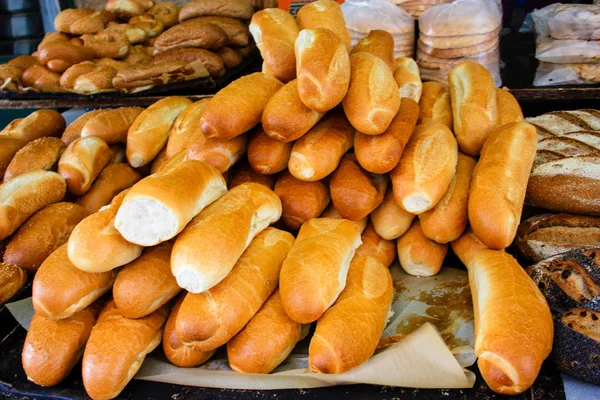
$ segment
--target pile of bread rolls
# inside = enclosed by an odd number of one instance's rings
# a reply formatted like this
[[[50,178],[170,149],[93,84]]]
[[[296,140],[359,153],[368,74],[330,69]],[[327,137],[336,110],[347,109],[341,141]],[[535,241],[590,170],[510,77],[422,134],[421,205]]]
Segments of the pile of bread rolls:
[[[20,56],[0,66],[0,89],[6,91],[71,92],[81,94],[90,94],[111,91],[135,92],[168,83],[185,81],[203,77],[218,77],[223,75],[226,69],[234,68],[255,50],[248,31],[248,22],[256,10],[277,5],[270,2],[242,0],[195,0],[180,8],[168,2],[155,3],[151,0],[108,0],[103,11],[88,9],[67,9],[58,14],[54,22],[56,32],[47,34],[32,56]]]
[[[553,330],[550,312],[542,294],[513,257],[503,251],[514,238],[536,149],[535,128],[524,121],[516,100],[506,91],[495,89],[490,74],[480,65],[469,61],[456,66],[449,75],[450,86],[421,82],[406,59],[393,60],[393,44],[378,32],[351,53],[343,17],[335,1],[320,0],[302,8],[307,18],[297,23],[274,8],[255,13],[250,28],[265,61],[262,72],[239,78],[210,98],[193,103],[182,97],[165,98],[146,109],[126,108],[86,113],[61,133],[67,147],[58,159],[58,173],[37,170],[12,177],[0,187],[0,212],[9,214],[3,237],[12,241],[35,228],[28,223],[39,219],[45,205],[62,200],[65,193],[85,208],[86,217],[77,222],[55,222],[66,233],[46,241],[48,252],[33,281],[33,302],[36,313],[23,349],[23,365],[29,379],[44,386],[59,383],[83,353],[83,383],[94,400],[116,397],[142,364],[144,357],[161,343],[167,357],[175,366],[190,367],[200,365],[225,344],[231,368],[240,372],[268,373],[278,366],[316,322],[309,349],[309,370],[315,373],[342,373],[368,360],[374,352],[387,321],[394,286],[388,269],[396,257],[406,272],[427,277],[440,271],[449,243],[468,268],[476,316],[475,350],[483,377],[495,392],[510,394],[523,392],[532,384],[551,349]],[[5,139],[17,138],[22,120],[0,134]]]

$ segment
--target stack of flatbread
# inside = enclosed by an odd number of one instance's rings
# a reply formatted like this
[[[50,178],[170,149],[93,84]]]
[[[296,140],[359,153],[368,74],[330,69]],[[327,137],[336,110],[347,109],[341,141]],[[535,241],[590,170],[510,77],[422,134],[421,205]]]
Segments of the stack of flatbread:
[[[437,5],[450,3],[454,0],[390,0],[390,1],[403,9],[416,20],[428,9]]]

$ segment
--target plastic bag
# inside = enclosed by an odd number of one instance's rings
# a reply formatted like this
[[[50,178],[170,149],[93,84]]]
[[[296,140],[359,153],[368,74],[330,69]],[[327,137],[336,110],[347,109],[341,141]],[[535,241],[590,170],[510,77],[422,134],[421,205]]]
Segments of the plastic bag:
[[[589,40],[600,39],[600,5],[567,4],[556,7],[553,12],[548,21],[548,30],[551,37],[558,39],[578,39]]]
[[[600,64],[559,64],[540,62],[533,82],[534,86],[576,85],[600,83]]]
[[[419,19],[422,14],[429,9],[437,5],[450,3],[454,0],[407,0],[397,5],[403,9],[416,20]],[[395,0],[393,1],[399,1]]]
[[[600,41],[574,40],[559,40],[548,37],[538,39],[536,47],[536,58],[541,61],[552,63],[595,63],[600,62]]]
[[[478,35],[487,33],[496,30],[500,25],[502,21],[502,13],[498,3],[494,0],[458,0],[452,3],[440,5],[432,8],[423,13],[419,19],[419,28],[421,33],[430,36],[447,36]]]
[[[548,27],[548,21],[551,16],[557,7],[561,6],[561,3],[555,3],[538,10],[534,10],[531,15],[533,22],[534,33],[535,33],[537,39],[543,38],[549,36]]]

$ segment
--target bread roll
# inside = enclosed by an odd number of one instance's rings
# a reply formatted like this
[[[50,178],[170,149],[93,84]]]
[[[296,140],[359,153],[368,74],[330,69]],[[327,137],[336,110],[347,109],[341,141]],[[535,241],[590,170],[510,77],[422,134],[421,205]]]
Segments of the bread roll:
[[[286,313],[282,305],[279,290],[276,290],[240,332],[227,343],[227,354],[230,367],[236,372],[266,374],[271,372],[289,356],[296,344],[308,334],[310,324],[301,324],[291,319]]]
[[[248,162],[257,173],[264,174],[274,174],[282,171],[287,168],[293,144],[289,142],[282,142],[271,137],[265,133],[263,127],[257,127],[252,134],[249,141],[247,151]]]
[[[67,318],[84,309],[111,289],[116,273],[111,271],[99,273],[93,273],[85,272],[75,267],[69,260],[66,243],[52,253],[42,264],[36,274],[32,286],[32,301],[35,312],[41,316],[52,319],[62,319]]]
[[[23,86],[35,88],[44,91],[52,90],[52,91],[56,90],[60,85],[60,81],[61,75],[51,71],[47,68],[41,65],[32,65],[23,72],[21,79]]]
[[[461,236],[457,239],[452,242],[451,245],[453,251],[465,266],[468,266],[471,260],[475,254],[479,251],[484,249],[488,249],[475,234],[471,228],[472,227],[467,227]]]
[[[94,110],[83,114],[72,122],[64,131],[60,139],[68,145],[77,139],[81,137],[81,133],[86,123],[94,117],[100,114],[106,110]]]
[[[362,52],[366,52],[374,55],[383,60],[390,69],[392,71],[394,71],[394,38],[390,33],[384,30],[371,30],[368,35],[362,38],[352,49],[351,54]]]
[[[62,115],[54,110],[37,110],[30,114],[26,117],[13,120],[0,132],[0,136],[7,136],[27,142],[44,137],[57,137],[61,135],[65,129],[66,123]]]
[[[357,226],[350,221],[345,220],[322,218],[314,218],[303,224],[299,232],[295,243],[282,265],[280,279],[280,291],[283,307],[290,318],[299,323],[308,323],[318,320],[328,308],[332,306],[346,285],[346,279],[351,260],[356,250],[361,243],[360,232]]]
[[[109,165],[114,164],[120,164],[125,163],[127,162],[126,157],[126,149],[125,144],[119,143],[118,144],[114,144],[110,146],[109,146],[111,150],[111,159],[109,163]]]
[[[281,202],[276,194],[264,185],[253,183],[246,183],[232,189],[193,219],[178,237],[175,243],[171,259],[171,268],[179,286],[193,293],[199,293],[209,289],[224,279],[234,266],[236,262],[253,238],[270,224],[281,218]]]
[[[64,180],[56,172],[42,171],[34,171],[20,175],[8,182],[0,185],[0,240],[4,239],[16,231],[22,223],[39,210],[50,204],[60,201],[64,196],[66,192],[66,185]]]
[[[497,117],[498,119],[497,126],[502,126],[508,123],[515,122],[520,122],[524,120],[523,113],[519,104],[513,95],[507,89],[496,88]]]
[[[423,86],[419,72],[418,66],[412,58],[404,57],[399,57],[393,62],[396,66],[393,76],[399,89],[400,98],[409,98],[418,103],[421,97]]]
[[[434,121],[446,125],[448,128],[453,129],[453,122],[452,107],[449,90],[446,86],[438,82],[432,81],[422,83],[422,94],[419,103],[420,112],[419,119],[419,124],[423,124]]]
[[[4,178],[5,172],[15,154],[23,147],[25,146],[26,142],[21,140],[8,137],[0,136],[0,177]]]
[[[27,282],[27,273],[22,269],[7,262],[2,262],[0,265],[0,306],[4,304],[19,292],[24,287]]]
[[[443,196],[447,190],[455,173],[458,155],[458,148],[456,140],[449,129],[442,124],[434,122],[418,126],[415,130],[408,143],[398,165],[390,174],[394,190],[394,195],[397,203],[407,211],[416,214],[420,214],[433,208]]]
[[[160,343],[162,335],[162,329],[168,315],[166,306],[141,319],[129,319],[120,314],[113,301],[109,301],[101,311],[98,320],[91,333],[83,355],[82,368],[83,384],[88,395],[96,400],[112,399],[118,396],[140,368],[147,354],[154,350]]]
[[[225,69],[231,69],[236,67],[240,65],[243,61],[243,57],[239,53],[233,49],[229,47],[224,46],[215,53],[222,60]]]
[[[389,188],[382,202],[370,215],[370,219],[377,234],[386,240],[391,240],[396,239],[406,233],[410,227],[415,216],[405,210],[396,203],[393,193],[393,189]]]
[[[247,23],[231,17],[225,16],[207,15],[194,18],[194,22],[204,22],[213,24],[221,28],[227,34],[227,39],[224,44],[224,46],[235,47],[244,47],[249,45],[249,41],[250,35]],[[233,50],[230,51],[237,55]],[[225,48],[223,46],[219,49]]]
[[[121,142],[126,143],[129,129],[136,119],[144,110],[142,107],[123,107],[104,111],[94,116],[87,121],[81,132],[81,137],[92,136],[99,137],[109,144]]]
[[[437,274],[440,270],[448,250],[448,245],[435,242],[424,235],[419,219],[415,219],[410,229],[402,236],[397,240],[397,248],[400,265],[406,273],[416,276],[432,276]]]
[[[222,28],[215,24],[199,20],[194,19],[176,25],[163,32],[154,42],[154,55],[158,55],[172,50],[184,48],[201,48],[209,50],[216,50],[225,45],[228,40],[227,34]]]
[[[17,266],[33,274],[46,258],[59,247],[66,243],[71,232],[80,221],[87,216],[86,210],[74,203],[56,203],[47,206],[28,219],[11,238],[6,247],[4,254],[4,261]]]
[[[352,146],[354,138],[354,130],[341,111],[331,113],[307,133],[295,142],[291,152],[288,167],[291,174],[298,179],[308,181],[317,181],[323,179],[334,171],[339,164],[343,156]]]
[[[241,58],[234,51],[227,47],[223,47],[215,53],[201,48],[182,48],[176,49],[157,55],[153,59],[155,63],[170,62],[185,62],[189,63],[197,61],[200,61],[212,77],[218,77],[223,76],[225,72],[225,68],[231,68],[234,67],[225,62],[225,57],[222,57],[222,50],[227,49],[234,54],[237,58]]]
[[[241,163],[236,166],[235,171],[228,186],[230,190],[232,188],[248,182],[253,182],[261,184],[268,187],[268,188],[273,189],[275,185],[275,181],[276,177],[272,175],[263,175],[256,172],[246,163]]]
[[[284,142],[289,142],[297,139],[301,137],[313,127],[325,114],[312,110],[303,103],[298,92],[298,80],[295,79],[287,83],[272,96],[266,106],[262,116],[262,126],[266,133],[273,139]],[[292,114],[293,118],[289,118]]]
[[[343,219],[344,219],[337,209],[336,209],[334,203],[330,202],[328,207],[323,211],[319,217],[320,218]],[[368,222],[368,217],[366,217],[358,220],[352,221],[358,228],[361,233],[365,230]]]
[[[318,0],[300,8],[297,14],[297,21],[302,29],[324,28],[333,31],[340,39],[345,46],[347,51],[350,51],[351,42],[351,38],[347,28],[343,13],[339,4],[331,0]]]
[[[360,132],[356,132],[354,139],[354,150],[358,161],[363,168],[370,172],[381,174],[391,171],[399,162],[405,147],[413,132],[419,115],[419,109],[418,104],[409,98],[402,98],[399,110],[387,129],[380,135],[366,135]]]
[[[169,132],[177,116],[190,105],[191,101],[184,97],[172,96],[157,101],[141,113],[135,120],[129,129],[127,136],[127,157],[129,164],[135,168],[145,165],[152,161],[165,145],[167,141]]]
[[[348,91],[351,74],[350,58],[344,44],[336,34],[328,29],[317,28],[313,29],[303,29],[298,36],[295,43],[295,49],[298,93],[301,100],[307,107],[314,111],[325,112],[333,108],[341,102]]]
[[[58,163],[58,173],[63,177],[66,182],[69,192],[75,195],[83,195],[89,190],[96,178],[105,166],[110,162],[111,154],[110,148],[104,140],[93,136],[78,138],[68,146],[61,156]]]
[[[339,166],[332,176],[330,183],[331,198],[336,208],[344,218],[352,220],[358,220],[367,216],[380,205],[384,198],[387,186],[389,181],[387,175],[378,175],[372,174],[362,169],[359,165],[354,154],[347,154],[342,160]]]
[[[546,300],[535,284],[515,259],[503,251],[481,250],[475,254],[468,265],[469,277],[475,316],[475,354],[478,358],[478,366],[484,379],[491,389],[500,394],[514,395],[524,392],[533,384],[544,361],[551,352],[553,339],[553,327],[552,316]]]
[[[221,173],[228,171],[245,153],[248,139],[248,135],[244,134],[225,140],[212,139],[205,137],[201,131],[198,131],[193,137],[188,146],[187,159],[202,161],[213,166]]]
[[[487,138],[497,125],[498,121],[496,94],[493,79],[485,67],[475,61],[464,61],[455,66],[450,72],[448,77],[452,104],[454,131],[461,149],[465,153],[472,156],[478,156]]]
[[[181,232],[185,227],[200,211],[223,195],[227,190],[225,181],[215,168],[203,162],[192,160],[188,160],[170,169],[161,171],[145,178],[133,186],[124,199],[114,221],[115,227],[127,241],[143,246],[152,246],[171,239]]]
[[[344,110],[348,119],[358,131],[368,135],[378,135],[386,131],[394,117],[398,112],[400,105],[400,97],[397,85],[390,69],[383,60],[371,54],[362,52],[350,55],[350,62],[352,71],[349,88],[346,96],[343,101]]]
[[[180,22],[207,15],[211,15],[222,16],[246,20],[250,19],[254,11],[251,3],[247,1],[227,0],[213,0],[209,2],[203,1],[192,1],[181,8],[179,15],[179,20]]]
[[[132,186],[141,179],[141,175],[125,163],[116,163],[108,166],[101,172],[90,189],[81,197],[76,202],[81,206],[90,214],[94,213],[104,206],[110,203],[115,196],[122,191]]]
[[[267,228],[254,238],[228,275],[220,283],[203,293],[189,293],[183,301],[176,320],[176,333],[183,342],[195,344],[199,350],[208,351],[215,349],[226,343],[245,326],[277,287],[281,265],[293,245],[294,237],[290,233],[272,228]]]
[[[296,60],[294,52],[294,44],[299,32],[299,28],[293,16],[288,12],[278,8],[271,8],[259,11],[254,14],[250,23],[249,29],[260,52],[263,60],[262,72],[275,77],[284,83],[296,78]]]
[[[211,351],[202,351],[198,349],[196,344],[183,343],[179,338],[176,331],[176,321],[179,313],[180,307],[188,292],[181,294],[178,298],[173,307],[165,326],[163,334],[162,343],[163,350],[169,362],[179,367],[194,367],[204,363],[216,352],[216,349]]]
[[[53,386],[65,379],[79,360],[82,354],[101,307],[97,304],[93,304],[65,319],[53,320],[42,316],[38,314],[34,314],[29,327],[22,352],[22,364],[28,380],[42,386]]]
[[[155,19],[161,22],[166,29],[178,23],[179,7],[176,6],[168,2],[161,2],[157,3],[148,10],[148,14],[152,15]]]
[[[365,256],[372,257],[382,264],[387,268],[389,268],[395,260],[397,254],[396,243],[393,241],[384,239],[377,234],[372,224],[368,224],[364,230],[361,237],[362,243],[360,247],[356,251],[355,258]]]
[[[474,232],[482,241],[487,246],[493,249],[504,249],[511,244],[515,236],[519,224],[527,187],[527,183],[532,167],[536,152],[537,136],[535,126],[525,122],[515,122],[496,129],[489,137],[481,152],[481,156],[474,171],[469,193],[468,208],[469,221]]]
[[[207,138],[228,139],[238,136],[252,128],[260,122],[264,108],[269,100],[282,85],[277,79],[263,73],[255,73],[241,77],[234,81],[218,92],[209,102],[203,112],[200,121],[202,131]]]
[[[469,187],[475,166],[476,162],[474,159],[459,152],[456,168],[456,172],[445,194],[433,209],[419,215],[422,230],[427,237],[439,243],[448,243],[457,239],[463,232],[467,225],[468,220],[467,207],[469,192]]]
[[[17,176],[28,172],[40,170],[52,170],[56,165],[60,157],[66,146],[60,139],[52,137],[43,137],[30,142],[20,149],[13,157],[8,165],[4,174],[4,183]]]
[[[275,192],[281,200],[283,212],[282,213],[282,218],[287,227],[293,230],[298,230],[302,224],[312,218],[318,217],[327,206],[330,200],[329,189],[323,182],[317,181],[312,182],[302,181],[296,178],[286,171],[279,177],[275,186]]]
[[[175,121],[169,135],[168,141],[166,147],[166,157],[170,158],[181,151],[187,149],[194,136],[198,133],[201,133],[200,128],[200,117],[204,109],[210,100],[211,99],[202,99],[189,105],[185,110],[181,112]]]

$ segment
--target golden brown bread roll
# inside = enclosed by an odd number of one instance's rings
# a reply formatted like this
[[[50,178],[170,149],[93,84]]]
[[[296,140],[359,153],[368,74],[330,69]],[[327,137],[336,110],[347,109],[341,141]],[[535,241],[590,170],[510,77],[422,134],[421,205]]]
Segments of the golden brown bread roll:
[[[100,310],[100,305],[95,303],[65,319],[55,320],[47,318],[38,314],[34,314],[29,327],[22,352],[22,364],[28,380],[42,386],[53,386],[65,379],[79,360],[81,356]]]
[[[415,216],[405,210],[397,204],[393,194],[393,190],[389,187],[386,194],[382,202],[370,215],[370,219],[377,234],[387,240],[391,240],[396,239],[406,233],[410,227]]]
[[[7,168],[12,160],[14,156],[19,150],[25,146],[26,142],[22,140],[4,136],[0,136],[0,177],[4,178],[5,172]],[[291,143],[290,145],[290,152],[291,150]],[[286,164],[287,167],[287,161]]]
[[[169,28],[175,25],[179,22],[179,8],[171,3],[167,2],[160,2],[151,7],[148,11],[148,14],[152,15],[155,19],[161,22],[165,28]]]
[[[361,237],[362,243],[356,251],[355,257],[368,256],[374,258],[379,262],[383,264],[386,268],[390,267],[396,258],[396,243],[393,241],[385,239],[378,235],[372,224],[368,224],[364,230]]]
[[[274,188],[275,184],[275,176],[271,175],[263,175],[256,172],[251,168],[249,164],[245,163],[241,163],[236,166],[235,171],[228,186],[230,189],[245,183],[248,182],[253,182],[262,184],[272,189]]]
[[[412,58],[404,57],[399,57],[394,60],[395,68],[393,75],[399,89],[400,98],[410,98],[418,103],[421,97],[423,84],[420,77],[418,65],[416,63]]]
[[[390,174],[394,190],[395,199],[405,210],[414,214],[420,214],[433,208],[439,201],[447,190],[455,173],[458,154],[458,145],[451,131],[444,125],[432,122],[424,125],[417,126],[408,143],[398,165]]]
[[[302,101],[298,92],[298,81],[295,79],[286,84],[273,95],[266,105],[262,117],[262,127],[269,136],[278,141],[289,142],[298,139],[311,129],[324,115],[324,113],[314,111],[307,107]],[[290,119],[290,115],[295,116]]]
[[[323,211],[319,217],[320,218],[345,219],[336,208],[334,203],[330,202],[328,207]],[[356,225],[361,233],[365,230],[368,222],[368,218],[366,217],[355,221],[351,221]]]
[[[108,144],[112,144],[121,142],[125,143],[127,139],[128,130],[137,118],[144,110],[142,107],[122,107],[110,110],[105,110],[91,117],[85,124],[81,131],[81,137],[94,136],[101,138]]]
[[[154,62],[159,63],[171,61],[188,62],[188,63],[193,61],[200,60],[211,76],[215,77],[222,76],[225,71],[224,60],[219,55],[207,50],[199,48],[179,48],[162,53],[154,57]],[[226,67],[231,69],[231,66]]]
[[[24,71],[29,67],[32,65],[40,65],[40,63],[38,59],[32,56],[28,55],[21,55],[12,59],[7,63],[8,65]]]
[[[254,127],[261,121],[262,113],[268,101],[283,84],[276,79],[263,73],[254,73],[242,77],[232,82],[214,96],[206,106],[201,117],[201,129],[206,137],[217,139],[228,139],[238,136]]]
[[[217,49],[216,55],[218,55],[222,61],[226,69],[230,69],[234,68],[242,63],[243,57],[237,52],[233,49],[225,46],[218,50]]]
[[[21,79],[23,86],[36,88],[41,90],[45,90],[48,88],[52,89],[60,87],[60,74],[51,71],[47,68],[41,65],[32,65],[24,71]]]
[[[134,46],[128,46],[128,43],[132,45],[142,43],[148,39],[148,33],[143,29],[128,23],[109,23],[106,29],[102,31],[105,39],[112,39],[113,42],[121,42],[119,43],[113,43],[107,46],[107,49],[97,48],[98,54],[113,52],[116,57],[121,58],[124,56],[120,52],[120,47],[123,46],[129,49],[128,50],[125,55],[126,57],[121,60],[130,60],[129,56],[133,53],[141,54],[136,51],[134,53]],[[97,42],[92,44],[94,46],[103,43]],[[110,33],[117,33],[113,37]],[[108,47],[112,47],[109,50]]]
[[[314,111],[325,112],[337,106],[344,98],[348,92],[351,74],[350,58],[347,51],[339,37],[329,29],[317,28],[302,30],[296,39],[295,48],[298,92],[301,100],[307,107]]]
[[[143,30],[146,34],[148,38],[155,38],[163,32],[165,28],[161,21],[157,20],[151,15],[146,13],[142,15],[133,17],[127,22],[135,27]]]
[[[159,85],[190,80],[203,77],[208,77],[209,73],[201,60],[197,60],[192,62],[173,62],[152,63],[145,65],[129,65],[120,69],[113,80],[113,86],[117,89],[124,92],[135,92],[147,89]]]
[[[512,243],[519,225],[529,177],[536,154],[537,138],[536,128],[531,124],[524,122],[517,122],[504,125],[491,133],[481,152],[481,156],[474,170],[469,192],[468,209],[469,222],[475,233],[485,245],[493,249],[504,249]]]
[[[77,139],[81,137],[81,132],[86,123],[92,118],[97,115],[105,111],[106,110],[94,110],[83,114],[72,122],[64,131],[60,139],[68,145]]]
[[[342,160],[338,167],[331,177],[330,185],[331,197],[336,208],[344,218],[352,220],[358,220],[367,216],[380,205],[384,198],[389,179],[386,175],[380,175],[372,174],[362,169],[359,165],[354,154],[347,154]]]
[[[153,5],[153,1],[137,0],[107,0],[105,7],[105,10],[109,11],[113,13],[121,19],[127,19],[137,15],[141,15]]]
[[[369,53],[354,53],[349,57],[352,71],[348,91],[343,101],[344,110],[348,119],[359,132],[369,135],[377,135],[383,133],[389,126],[400,107],[400,97],[398,87],[390,70],[383,60]]]
[[[391,70],[394,71],[394,38],[389,32],[382,30],[371,30],[368,35],[362,38],[352,49],[351,54],[362,52],[370,53],[382,59]]]
[[[194,136],[197,132],[201,133],[200,128],[200,117],[204,109],[210,100],[209,98],[205,98],[191,104],[180,113],[174,123],[171,129],[166,147],[166,157],[170,158],[181,151],[187,149]]]
[[[397,248],[399,261],[401,266],[406,273],[417,276],[432,276],[437,274],[440,270],[448,250],[448,245],[435,242],[424,235],[419,219],[415,219],[410,229],[402,236],[397,240]]]
[[[194,18],[195,21],[210,23],[218,26],[226,33],[227,39],[224,45],[232,47],[243,47],[248,46],[249,42],[250,34],[248,26],[239,19],[223,16],[208,15],[210,16],[203,16]]]
[[[489,248],[482,243],[480,239],[476,236],[471,227],[467,227],[461,236],[457,239],[452,242],[451,245],[453,251],[459,258],[464,265],[468,266],[471,261],[476,253],[481,250]]]
[[[405,147],[413,132],[419,115],[419,108],[416,102],[409,98],[402,98],[399,110],[387,129],[380,135],[366,135],[360,132],[356,132],[354,139],[354,149],[357,159],[361,166],[369,172],[381,174],[390,172],[399,162]]]
[[[61,135],[65,129],[66,123],[62,115],[54,110],[38,110],[21,119],[16,119],[11,122],[0,132],[0,136],[6,136],[28,142],[44,137],[57,137]]]
[[[427,237],[439,243],[448,243],[458,239],[466,227],[468,221],[467,208],[469,192],[469,187],[475,166],[476,162],[474,159],[459,152],[456,168],[456,172],[446,192],[433,209],[419,215],[422,230]]]
[[[54,26],[57,31],[70,34],[79,35],[83,34],[96,33],[104,29],[106,23],[107,23],[112,19],[109,13],[100,12],[87,8],[82,8],[80,9],[67,9],[60,12],[54,19]]]
[[[223,173],[229,170],[245,153],[248,137],[245,133],[230,139],[222,140],[206,138],[201,130],[194,135],[189,144],[186,159],[202,161],[215,167],[219,172]]]
[[[261,174],[274,174],[282,171],[287,168],[288,163],[292,149],[293,143],[289,142],[282,142],[275,139],[265,133],[263,127],[257,127],[252,134],[249,140],[247,150],[247,155],[249,163],[255,171]]]
[[[424,82],[422,86],[422,94],[419,103],[420,111],[419,120],[419,124],[423,124],[434,121],[441,123],[453,130],[453,121],[452,108],[449,89],[446,86],[438,82],[432,81]]]
[[[86,94],[90,94],[113,89],[112,79],[117,75],[117,70],[110,66],[104,65],[98,65],[90,61],[84,61],[68,68],[61,77],[60,82],[61,87],[65,88],[77,93]]]
[[[228,37],[225,31],[217,25],[199,20],[192,19],[176,25],[168,29],[155,39],[154,46],[155,55],[163,53],[170,50],[189,47],[197,47],[209,50],[217,50],[227,43]]]
[[[2,262],[0,265],[0,305],[2,305],[16,295],[27,282],[27,273],[20,268],[7,262]]]
[[[350,51],[351,42],[351,38],[347,28],[343,13],[339,4],[332,0],[318,0],[304,6],[298,11],[297,17],[297,21],[301,29],[305,29],[322,28],[331,30],[337,35],[345,46],[347,51]]]
[[[43,137],[30,142],[18,151],[11,160],[4,174],[4,183],[17,176],[28,172],[40,170],[51,170],[55,168],[60,157],[66,146],[60,139],[52,137]]]
[[[287,227],[293,230],[298,230],[302,224],[312,218],[318,217],[328,205],[330,200],[329,189],[323,182],[319,181],[308,182],[299,180],[287,171],[280,175],[275,186],[275,192],[281,200],[283,209],[282,218]]]
[[[190,19],[209,15],[230,17],[245,20],[249,20],[254,12],[252,5],[248,1],[230,0],[213,0],[209,1],[191,1],[181,8],[179,15],[179,21],[182,22]]]
[[[41,63],[51,71],[57,73],[62,73],[72,66],[85,61],[90,61],[95,57],[95,52],[90,48],[68,42],[51,42],[41,46],[39,49],[39,58]]]
[[[77,195],[84,195],[90,188],[95,179],[106,165],[110,162],[111,152],[109,147],[104,140],[93,136],[78,138],[70,144],[65,150],[61,156],[58,163],[58,172],[65,180],[70,193]]]
[[[498,117],[497,126],[502,126],[508,123],[515,122],[520,122],[524,120],[523,113],[519,104],[513,95],[507,89],[496,88],[497,117]]]

